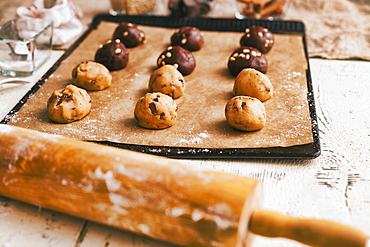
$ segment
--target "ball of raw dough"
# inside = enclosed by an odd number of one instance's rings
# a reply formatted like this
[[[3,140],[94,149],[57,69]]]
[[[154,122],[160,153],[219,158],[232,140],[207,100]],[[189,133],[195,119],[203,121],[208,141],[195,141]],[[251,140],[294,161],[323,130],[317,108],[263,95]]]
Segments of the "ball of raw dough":
[[[86,90],[77,87],[73,85],[68,85],[63,89],[54,91],[48,100],[47,105],[47,109],[49,118],[53,121],[59,123],[68,123],[79,120],[83,118],[90,112],[91,106],[91,99],[89,95]]]
[[[247,68],[253,68],[263,73],[267,73],[268,63],[266,57],[260,51],[255,48],[251,47],[241,47],[237,49],[230,55],[228,63],[228,68],[232,75],[237,76],[242,69]]]
[[[140,126],[145,128],[154,129],[162,129],[167,128],[175,124],[177,117],[177,105],[175,101],[170,96],[160,93],[147,93],[146,95],[138,100],[135,107],[134,114],[135,118]]]
[[[253,97],[258,99],[262,101],[265,101],[269,99],[273,96],[273,86],[268,76],[254,69],[250,68],[246,68],[241,71],[236,78],[234,83],[233,92],[234,96],[244,95]]]
[[[266,122],[266,117],[265,108],[262,102],[255,98],[247,96],[236,96],[229,100],[225,108],[225,115],[228,123],[233,127],[239,130],[248,131],[256,131],[261,129],[265,126]]]
[[[132,23],[123,22],[118,25],[113,34],[113,40],[120,39],[123,44],[128,48],[136,47],[137,46],[146,42],[145,33],[136,25]]]
[[[180,71],[180,73],[184,76],[188,75],[192,73],[196,66],[196,62],[194,57],[191,52],[185,49],[180,46],[169,46],[166,50],[161,53],[157,60],[157,66],[160,67],[167,64],[170,64]]]
[[[171,45],[174,46],[178,45],[190,51],[195,51],[200,50],[204,43],[204,40],[203,35],[199,29],[195,27],[185,26],[187,27],[182,27],[174,33],[171,37]]]
[[[126,67],[128,63],[129,56],[129,52],[128,50],[122,42],[118,39],[114,40],[109,40],[106,44],[102,45],[100,45],[98,50],[96,51],[95,56],[95,61],[102,64],[107,67],[109,71],[114,71],[122,69]]]
[[[74,68],[72,72],[72,77],[75,85],[79,87],[83,88],[87,90],[102,90],[109,87],[111,85],[112,77],[108,69],[103,65],[99,63],[90,61],[83,61]]]
[[[182,75],[174,66],[170,65],[164,65],[153,72],[149,80],[149,88],[150,92],[160,92],[164,94],[168,95],[175,99],[183,95],[185,88],[185,81]]]
[[[259,26],[253,26],[245,29],[245,32],[240,41],[240,45],[243,46],[247,46],[254,47],[260,51],[265,54],[270,51],[273,46],[274,42],[274,37],[271,31],[266,28]]]

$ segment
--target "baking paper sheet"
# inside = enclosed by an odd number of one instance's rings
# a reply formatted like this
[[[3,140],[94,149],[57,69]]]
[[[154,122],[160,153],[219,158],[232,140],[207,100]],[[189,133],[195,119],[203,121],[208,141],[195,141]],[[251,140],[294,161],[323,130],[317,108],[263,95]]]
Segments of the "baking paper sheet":
[[[302,35],[294,34],[275,34],[275,44],[272,50],[266,55],[269,63],[268,75],[274,87],[274,97],[265,102],[267,121],[265,128],[255,132],[244,132],[233,129],[227,123],[224,112],[226,102],[231,98],[234,78],[227,69],[228,58],[238,46],[242,33],[204,31],[205,45],[200,51],[193,52],[197,65],[195,71],[186,77],[186,90],[184,95],[176,100],[179,108],[177,121],[174,126],[161,130],[142,129],[136,122],[133,114],[136,101],[148,91],[148,82],[150,75],[156,68],[156,62],[159,55],[169,44],[171,35],[176,30],[156,27],[141,26],[147,37],[147,43],[129,50],[130,54],[128,66],[123,70],[112,72],[113,78],[112,86],[106,90],[89,92],[92,99],[92,109],[89,115],[79,121],[68,124],[59,124],[51,122],[47,116],[46,103],[52,92],[72,83],[72,69],[83,60],[92,60],[99,45],[110,39],[117,24],[103,21],[78,47],[60,66],[8,124],[83,140],[107,141],[130,144],[176,147],[213,148],[246,148],[285,147],[313,143],[310,113],[307,98],[307,85],[306,72],[307,68]]]

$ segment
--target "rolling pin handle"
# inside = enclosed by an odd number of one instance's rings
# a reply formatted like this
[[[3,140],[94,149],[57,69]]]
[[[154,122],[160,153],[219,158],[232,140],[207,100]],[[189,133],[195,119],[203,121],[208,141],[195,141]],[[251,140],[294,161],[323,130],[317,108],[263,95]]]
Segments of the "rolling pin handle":
[[[315,247],[325,247],[329,246],[344,247],[368,247],[368,236],[362,232],[354,228],[330,221],[313,219],[304,219],[287,217],[277,213],[265,210],[256,210],[251,216],[249,224],[249,230],[255,234],[267,237],[280,237],[295,240],[304,244]]]

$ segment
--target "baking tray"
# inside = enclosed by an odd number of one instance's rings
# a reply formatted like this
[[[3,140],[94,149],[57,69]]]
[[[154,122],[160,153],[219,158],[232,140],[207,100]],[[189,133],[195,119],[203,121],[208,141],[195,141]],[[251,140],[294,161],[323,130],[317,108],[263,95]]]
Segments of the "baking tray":
[[[311,120],[313,142],[308,144],[285,147],[257,148],[202,148],[180,147],[152,146],[117,143],[106,141],[96,141],[98,143],[141,152],[170,157],[183,158],[314,158],[320,155],[320,146],[316,113],[307,51],[304,25],[302,22],[277,20],[277,21],[247,19],[243,20],[219,18],[176,18],[164,16],[130,16],[124,15],[114,16],[101,14],[94,17],[91,24],[86,32],[78,38],[65,53],[6,116],[0,123],[8,123],[27,101],[44,83],[48,78],[59,66],[79,45],[89,34],[93,30],[103,21],[118,23],[123,22],[132,22],[139,25],[143,25],[170,28],[179,28],[183,26],[196,26],[202,30],[208,31],[229,32],[244,32],[245,28],[253,25],[257,25],[266,27],[275,33],[286,34],[300,34],[303,38],[305,52],[308,68],[306,72],[307,84],[308,91],[307,96]]]

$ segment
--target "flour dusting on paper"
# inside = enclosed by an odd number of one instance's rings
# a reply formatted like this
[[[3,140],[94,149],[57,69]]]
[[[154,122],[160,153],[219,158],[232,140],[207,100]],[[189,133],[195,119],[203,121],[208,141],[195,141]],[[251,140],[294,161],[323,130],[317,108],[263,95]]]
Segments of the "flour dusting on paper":
[[[67,124],[52,123],[47,117],[46,106],[47,99],[52,92],[72,83],[71,77],[72,69],[83,60],[92,60],[99,45],[110,38],[116,26],[115,23],[102,22],[61,65],[9,123],[9,124],[83,140],[108,141],[120,143],[161,147],[184,147],[208,149],[213,148],[243,148],[286,147],[305,144],[313,142],[309,109],[307,98],[308,94],[306,72],[308,64],[305,58],[302,35],[294,34],[275,34],[275,47],[266,55],[269,64],[268,75],[274,87],[274,97],[266,102],[267,124],[262,130],[255,132],[241,132],[230,127],[227,123],[224,112],[227,101],[231,98],[234,79],[227,69],[227,62],[230,55],[238,46],[242,33],[204,31],[205,46],[199,51],[193,52],[197,65],[193,73],[185,77],[186,89],[184,95],[176,100],[178,107],[178,120],[174,126],[161,130],[150,130],[141,128],[136,122],[133,114],[136,101],[148,91],[148,82],[150,75],[156,68],[157,57],[169,44],[171,36],[175,30],[165,28],[142,26],[147,38],[147,43],[129,50],[130,54],[128,66],[123,70],[112,72],[113,79],[111,87],[103,91],[89,92],[92,99],[92,110],[83,120]]]

